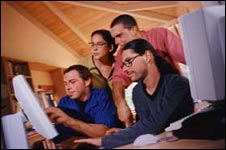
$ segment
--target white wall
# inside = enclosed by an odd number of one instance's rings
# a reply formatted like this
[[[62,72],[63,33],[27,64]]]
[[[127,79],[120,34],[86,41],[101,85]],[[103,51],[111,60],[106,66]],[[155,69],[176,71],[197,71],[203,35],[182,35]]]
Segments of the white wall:
[[[1,56],[5,56],[31,61],[39,62],[51,65],[65,68],[77,62],[77,58],[69,52],[63,47],[42,31],[33,24],[27,20],[24,16],[21,15],[9,5],[6,3],[1,1]]]

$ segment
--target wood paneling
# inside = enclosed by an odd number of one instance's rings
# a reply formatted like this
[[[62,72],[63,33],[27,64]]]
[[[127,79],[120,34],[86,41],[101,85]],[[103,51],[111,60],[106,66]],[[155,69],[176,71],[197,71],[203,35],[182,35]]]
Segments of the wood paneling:
[[[105,1],[48,1],[12,1],[10,2],[6,2],[15,8],[20,8],[25,13],[28,20],[36,20],[35,24],[40,28],[37,22],[41,24],[45,28],[56,37],[55,40],[73,54],[80,57],[84,57],[90,54],[90,50],[88,44],[90,38],[90,34],[94,31],[102,28],[106,29],[110,29],[110,24],[113,19],[117,16],[121,14],[130,14],[137,20],[138,24],[141,29],[148,29],[159,26],[166,27],[170,27],[176,24],[178,17],[194,10],[198,8],[203,7],[201,1],[192,2],[174,1]],[[19,13],[23,13],[20,10]]]
[[[56,100],[58,104],[59,99],[67,94],[66,93],[64,86],[63,74],[63,70],[62,68],[58,68],[58,69],[53,70],[50,72],[51,76],[52,79],[54,84],[53,86],[56,96],[57,99]]]

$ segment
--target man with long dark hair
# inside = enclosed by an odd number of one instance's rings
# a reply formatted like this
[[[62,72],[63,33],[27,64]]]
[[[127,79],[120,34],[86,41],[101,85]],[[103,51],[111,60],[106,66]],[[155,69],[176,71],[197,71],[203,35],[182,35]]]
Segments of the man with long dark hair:
[[[140,30],[136,21],[131,15],[124,14],[117,17],[112,21],[111,26],[111,34],[115,39],[115,44],[119,45],[119,49],[117,53],[115,67],[112,79],[113,89],[112,87],[114,101],[117,107],[117,111],[119,118],[127,127],[132,124],[133,120],[131,119],[133,118],[129,108],[125,100],[124,94],[125,90],[131,83],[131,81],[127,74],[122,71],[121,67],[122,63],[121,48],[127,43],[132,40],[136,39],[141,38],[145,39],[152,44],[155,49],[157,53],[170,63],[176,68],[179,73],[180,69],[177,62],[185,64],[185,59],[184,55],[182,42],[181,38],[177,36],[169,30],[165,28],[156,27],[146,31],[142,31]]]
[[[137,115],[135,124],[127,128],[120,130],[115,128],[115,133],[105,136],[101,138],[87,139],[78,140],[74,142],[84,142],[100,146],[102,145],[105,148],[112,148],[120,146],[131,143],[139,136],[143,134],[153,134],[155,135],[164,132],[164,129],[169,126],[169,124],[186,116],[193,113],[194,109],[193,100],[191,96],[190,90],[189,83],[188,79],[178,74],[177,70],[173,66],[160,56],[156,54],[155,50],[149,42],[143,39],[136,39],[127,43],[122,49],[122,68],[124,72],[126,72],[132,81],[137,81],[138,83],[134,88],[132,97]]]

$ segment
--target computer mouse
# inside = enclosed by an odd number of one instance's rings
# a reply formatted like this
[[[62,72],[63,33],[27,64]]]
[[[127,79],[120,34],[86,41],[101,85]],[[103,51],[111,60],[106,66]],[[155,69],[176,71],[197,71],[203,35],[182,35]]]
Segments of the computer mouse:
[[[160,138],[154,135],[150,134],[144,134],[139,136],[134,140],[133,145],[134,146],[142,146],[150,144],[156,143],[160,141]]]

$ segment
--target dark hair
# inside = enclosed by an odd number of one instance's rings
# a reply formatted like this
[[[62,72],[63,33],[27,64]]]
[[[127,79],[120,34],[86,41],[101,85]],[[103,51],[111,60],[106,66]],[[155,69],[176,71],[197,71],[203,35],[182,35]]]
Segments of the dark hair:
[[[161,75],[162,74],[168,74],[172,73],[175,74],[179,74],[178,70],[171,64],[167,62],[164,58],[158,55],[157,55],[156,51],[151,44],[147,41],[143,39],[136,39],[127,43],[122,49],[123,51],[128,49],[132,49],[134,52],[140,54],[138,55],[142,55],[146,52],[144,51],[149,51],[153,54],[154,58],[154,60]]]
[[[130,29],[135,26],[137,26],[137,22],[136,21],[132,16],[126,14],[122,14],[124,15],[121,15],[115,18],[112,22],[110,26],[111,28],[118,24],[123,24],[124,27],[128,29]]]
[[[113,46],[113,50],[109,53],[112,55],[113,57],[113,55],[116,51],[118,46],[115,44],[115,40],[111,35],[109,31],[104,29],[99,29],[101,30],[97,30],[93,32],[92,31],[91,37],[92,37],[96,34],[98,34],[102,36],[105,41],[106,41],[108,46],[114,45]]]
[[[73,65],[69,67],[65,70],[64,69],[64,74],[65,74],[73,70],[77,71],[78,72],[80,77],[84,80],[89,80],[87,79],[92,78],[92,74],[91,74],[89,69],[85,66],[81,65]]]

